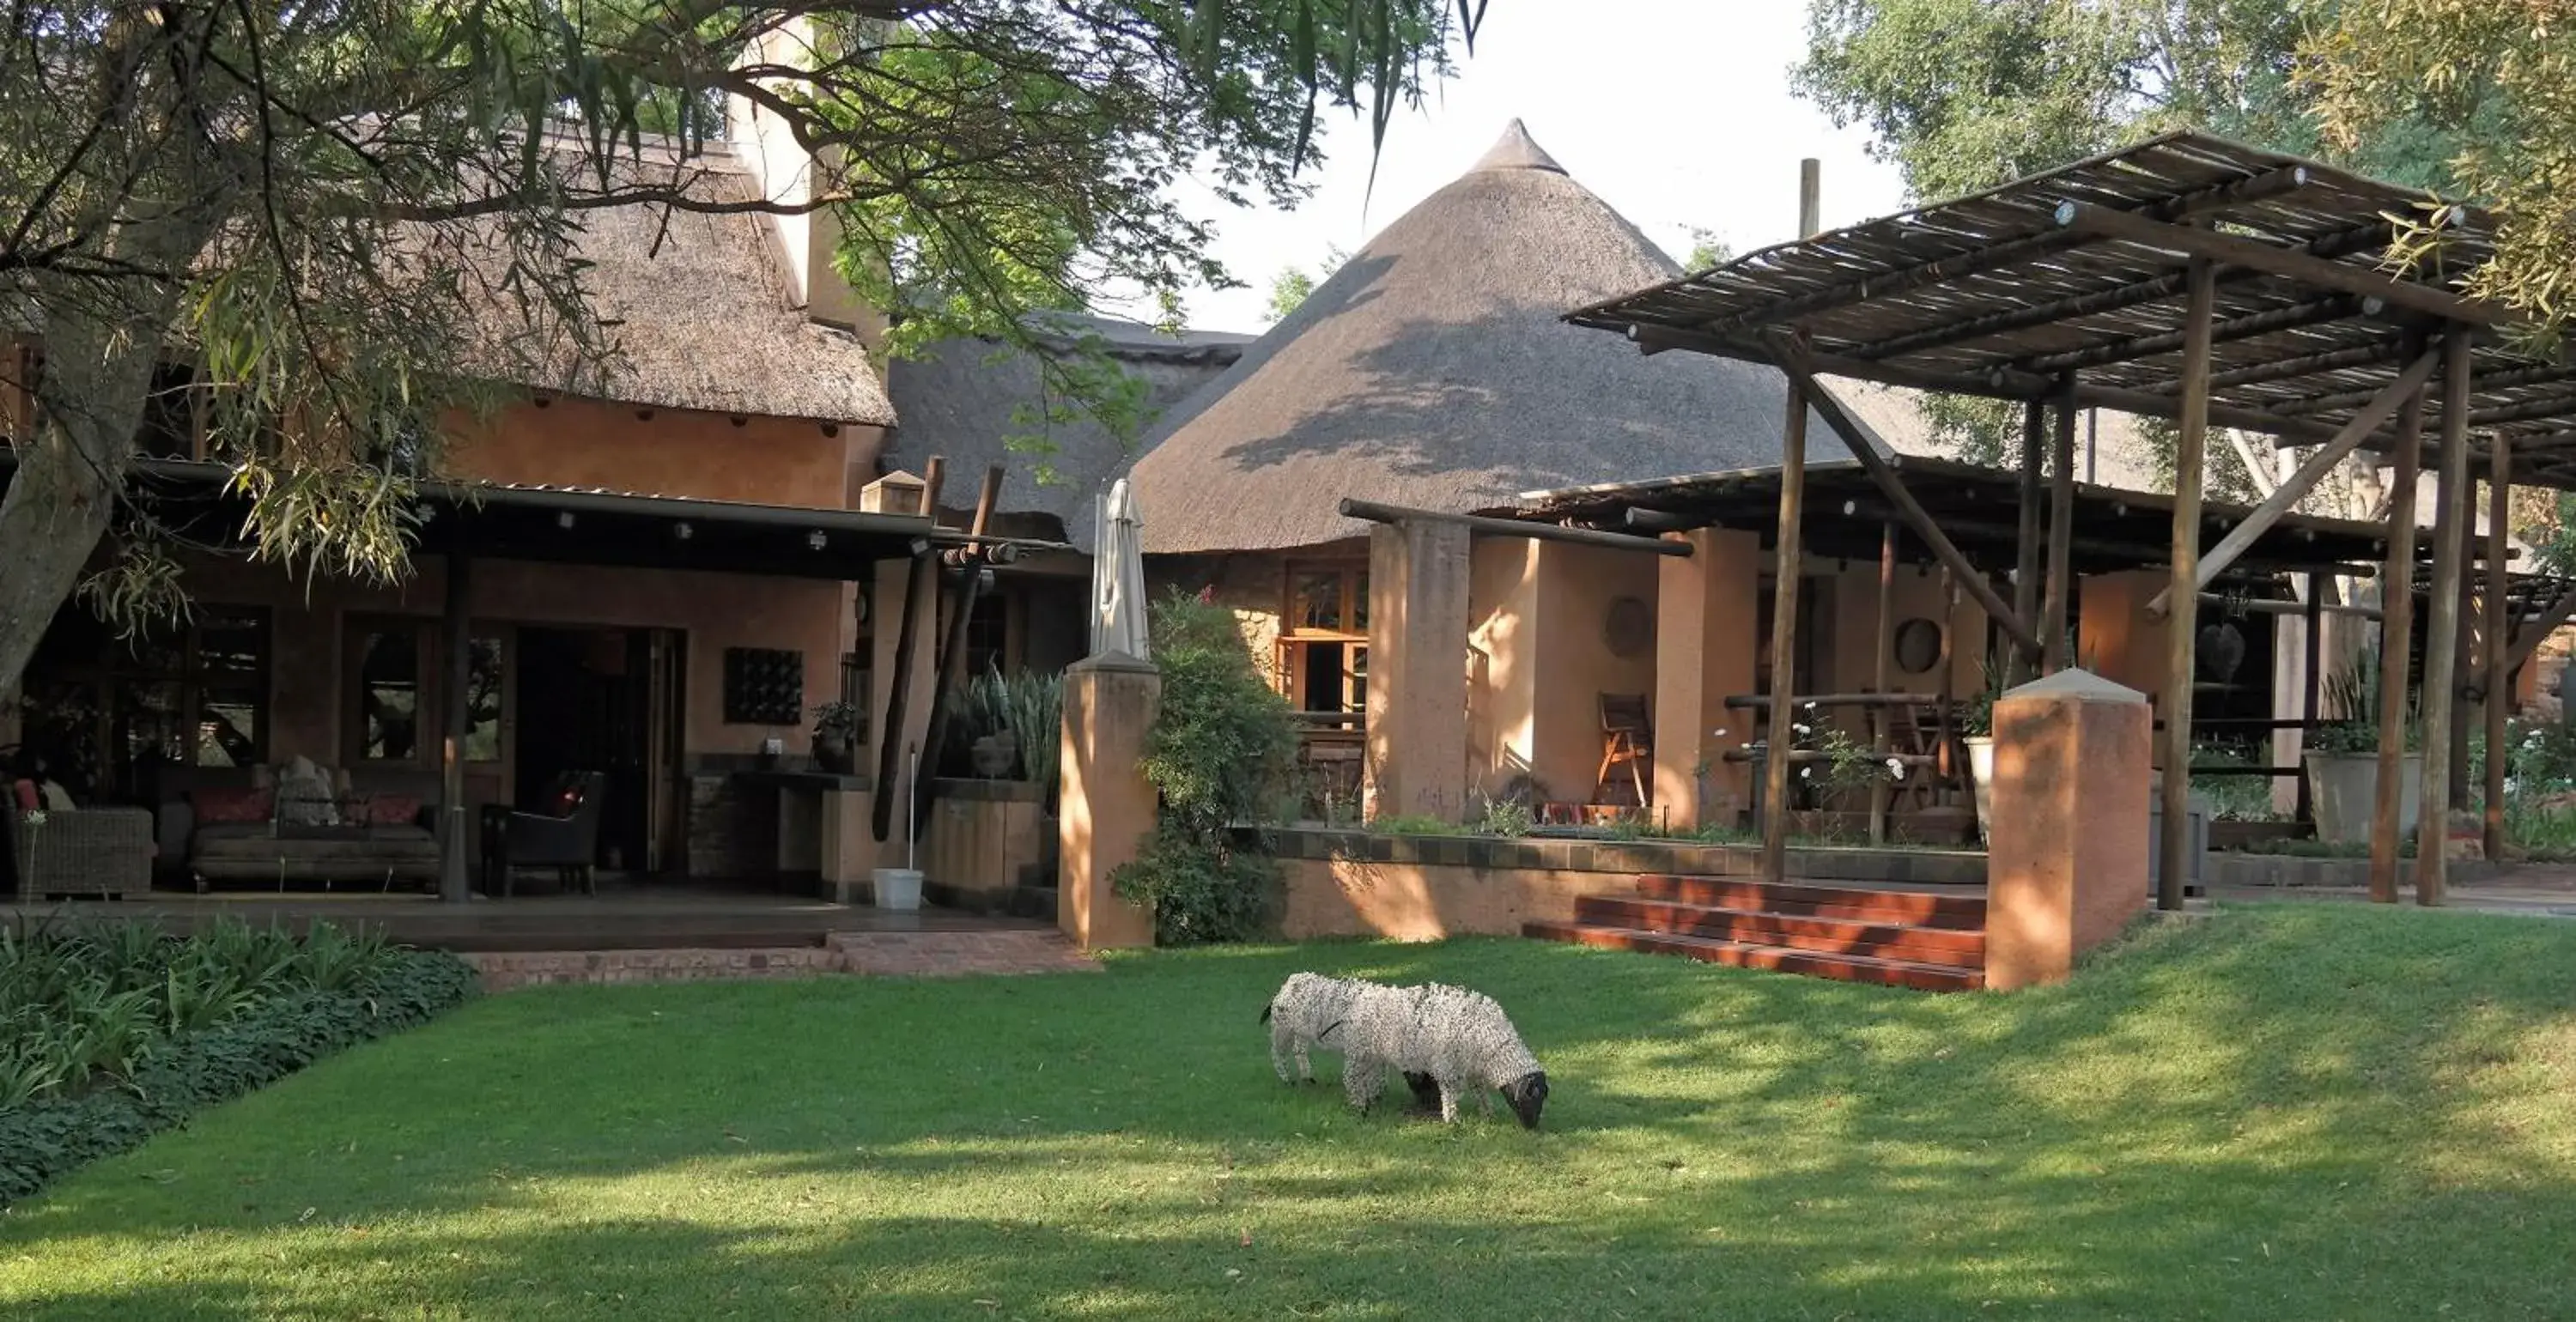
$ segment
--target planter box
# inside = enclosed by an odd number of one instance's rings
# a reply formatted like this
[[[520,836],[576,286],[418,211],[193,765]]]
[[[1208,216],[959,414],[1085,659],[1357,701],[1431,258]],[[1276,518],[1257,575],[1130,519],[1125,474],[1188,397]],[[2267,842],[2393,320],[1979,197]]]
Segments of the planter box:
[[[2310,752],[2304,756],[2319,840],[2340,843],[2368,842],[2376,800],[2378,765],[2377,754],[2334,754]],[[2401,760],[2400,833],[2412,835],[2418,822],[2422,763],[2420,753],[2409,753]]]

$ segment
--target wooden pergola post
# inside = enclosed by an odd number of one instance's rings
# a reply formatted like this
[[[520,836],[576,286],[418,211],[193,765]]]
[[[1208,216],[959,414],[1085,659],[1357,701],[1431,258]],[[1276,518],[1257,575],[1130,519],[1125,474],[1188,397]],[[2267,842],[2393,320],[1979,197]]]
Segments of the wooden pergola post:
[[[470,561],[464,554],[451,552],[446,558],[445,603],[445,727],[441,745],[441,852],[440,899],[446,903],[463,903],[471,899],[468,848],[473,835],[465,785],[465,743],[471,730],[468,691],[471,678]]]
[[[2301,697],[2300,749],[2303,759],[2318,723],[2321,681],[2324,574],[2312,570],[2306,576],[2306,596],[2303,627],[2303,679]],[[2306,775],[2296,777],[2295,821],[2312,824],[2314,820],[2312,788]]]
[[[2043,474],[2047,432],[2044,402],[2035,398],[2025,402],[2020,461],[2013,599],[2015,614],[2021,620],[2036,624],[2040,619],[2041,577],[2046,548],[2043,514],[2048,499]],[[2026,656],[2016,653],[2008,668],[2007,689],[2039,673],[2047,648],[2043,629],[2037,654]]]
[[[2402,780],[2411,715],[2407,699],[2410,690],[2417,518],[2417,498],[2424,391],[2420,385],[2406,400],[2399,418],[2389,490],[2386,554],[2379,579],[2381,619],[2377,705],[2377,766],[2371,836],[2369,896],[2374,903],[2395,903],[2398,899],[2399,856],[2402,830]]]
[[[2203,461],[2207,430],[2216,267],[2206,259],[2195,259],[2188,269],[2188,297],[2179,390],[2180,424],[2177,447],[2169,594],[2178,605],[2166,629],[2166,669],[2160,713],[2164,723],[2157,907],[2170,912],[2183,908],[2191,833],[2188,819],[2192,738],[2192,704],[2195,663],[2194,612],[2182,605],[2196,602]]]
[[[2069,627],[2073,586],[2071,571],[2075,486],[2073,467],[2076,418],[2076,375],[2070,371],[2062,376],[2055,404],[2044,600],[2042,612],[2042,674],[2054,674],[2070,665]]]
[[[2446,329],[2442,428],[2433,579],[2428,595],[2430,612],[2423,689],[2423,766],[2414,878],[2418,904],[2435,907],[2443,902],[2446,880],[2446,849],[2452,776],[2450,732],[2458,677],[2461,589],[2465,566],[2460,528],[2469,515],[2468,474],[2471,330],[2456,321]]]
[[[1788,383],[1775,554],[1775,574],[1764,769],[1764,810],[1762,824],[1762,879],[1775,884],[1784,880],[1792,735],[1795,720],[1794,687],[1799,592],[1802,563],[1801,528],[1805,479],[1806,395],[1794,378]]]
[[[2507,726],[2513,683],[2511,650],[2507,632],[2507,596],[2510,590],[2507,536],[2511,473],[2510,444],[2501,430],[2491,437],[2486,581],[2484,611],[2485,709],[2485,754],[2482,835],[2484,857],[2490,861],[2501,860],[2505,852],[2504,784],[2508,761]]]
[[[2450,787],[2446,801],[2449,811],[2464,813],[2470,808],[2468,778],[2471,726],[2480,716],[2476,709],[2479,668],[2476,659],[2479,616],[2476,593],[2478,556],[2476,482],[2473,474],[2464,478],[2459,518],[2454,533],[2461,545],[2453,697],[2449,736]]]
[[[1895,578],[1897,537],[1894,522],[1883,522],[1874,626],[1875,652],[1872,692],[1882,696],[1890,693],[1893,625],[1893,583]],[[1893,781],[1873,780],[1869,838],[1874,843],[1884,843],[1888,836],[1889,817],[1894,791]],[[1871,707],[1868,714],[1871,730],[1871,746],[1874,757],[1882,760],[1891,752],[1892,710],[1883,704]]]
[[[1782,474],[1776,535],[1775,583],[1764,773],[1764,812],[1762,824],[1762,879],[1775,884],[1785,878],[1790,753],[1793,747],[1795,664],[1800,578],[1802,571],[1802,528],[1808,400],[1801,379],[1789,375],[1781,453]],[[1801,239],[1813,237],[1820,228],[1820,161],[1811,157],[1800,162],[1799,231]]]

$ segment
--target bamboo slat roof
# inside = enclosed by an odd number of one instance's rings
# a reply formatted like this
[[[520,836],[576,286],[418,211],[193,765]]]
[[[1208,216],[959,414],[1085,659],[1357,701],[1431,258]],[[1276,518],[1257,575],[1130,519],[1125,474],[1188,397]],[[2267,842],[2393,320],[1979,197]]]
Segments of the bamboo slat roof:
[[[2170,134],[1974,195],[1750,253],[1725,265],[1580,308],[1568,321],[1626,334],[1648,352],[1677,348],[1763,363],[1774,360],[1765,338],[1789,331],[1804,337],[1816,371],[1901,386],[2010,398],[2044,397],[2071,371],[2083,403],[2157,417],[2177,414],[2187,267],[2197,253],[2217,264],[2210,421],[2306,444],[2327,439],[2404,369],[2423,338],[2454,319],[2478,327],[2470,425],[2513,438],[2516,481],[2576,489],[2576,362],[2533,360],[2511,346],[2511,312],[2462,293],[2458,277],[2490,253],[2491,222],[2483,212],[2398,186],[2199,133]],[[2384,268],[2397,220],[2439,222],[2438,270]],[[2439,440],[2438,407],[2427,405],[2426,448]],[[2369,444],[2385,449],[2394,438],[2385,424]]]
[[[1630,532],[1649,526],[1714,526],[1760,531],[1767,539],[1776,528],[1781,467],[1777,465],[1525,493],[1514,518]],[[1972,562],[1997,574],[2012,570],[2017,560],[2019,476],[2011,471],[1923,455],[1897,455],[1890,462],[1915,496]],[[2163,564],[2170,558],[2172,496],[2078,483],[2071,562],[2080,574]],[[1882,526],[1897,517],[1855,459],[1839,458],[1808,461],[1803,542],[1809,555],[1876,561]],[[2237,566],[2242,577],[2257,578],[2281,572],[2369,566],[2385,555],[2385,528],[2375,523],[2290,513],[2263,534]],[[2247,511],[2215,501],[2202,505],[2211,527],[2233,526]],[[1915,563],[1931,559],[1911,530],[1899,529],[1899,556]],[[1630,510],[1643,511],[1653,525],[1630,524]]]

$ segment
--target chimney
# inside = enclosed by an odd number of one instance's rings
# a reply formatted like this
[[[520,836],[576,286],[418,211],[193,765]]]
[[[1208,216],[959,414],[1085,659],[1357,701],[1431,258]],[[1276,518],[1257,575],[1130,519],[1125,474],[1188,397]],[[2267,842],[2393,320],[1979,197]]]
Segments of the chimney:
[[[838,219],[826,209],[769,215],[767,219],[780,244],[792,297],[811,321],[853,331],[872,349],[881,343],[887,326],[882,312],[865,305],[834,265],[844,231]],[[790,206],[803,204],[828,185],[829,168],[823,168],[797,143],[782,118],[744,97],[728,97],[726,130],[736,157],[766,200]],[[746,47],[741,62],[807,66],[815,56],[816,30],[810,20],[794,19],[772,28]]]

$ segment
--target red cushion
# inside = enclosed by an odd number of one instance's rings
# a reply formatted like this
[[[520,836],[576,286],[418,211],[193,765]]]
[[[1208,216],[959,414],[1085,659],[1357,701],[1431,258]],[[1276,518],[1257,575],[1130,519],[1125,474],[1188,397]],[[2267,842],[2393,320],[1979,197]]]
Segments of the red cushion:
[[[406,826],[415,824],[422,810],[422,803],[418,796],[379,794],[367,799],[364,810],[364,823],[370,826]]]
[[[557,796],[554,815],[560,818],[570,818],[580,807],[583,800],[582,788],[577,784],[563,789]]]
[[[202,824],[249,824],[265,822],[274,816],[274,790],[265,788],[244,790],[230,789],[199,789],[189,793],[196,820]]]
[[[12,783],[12,792],[15,805],[20,812],[29,813],[37,811],[41,808],[41,797],[34,781],[30,779],[19,779]]]

